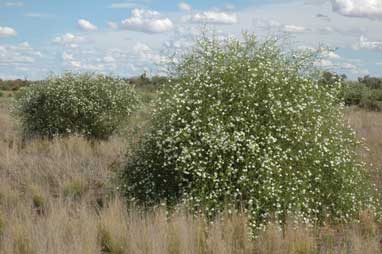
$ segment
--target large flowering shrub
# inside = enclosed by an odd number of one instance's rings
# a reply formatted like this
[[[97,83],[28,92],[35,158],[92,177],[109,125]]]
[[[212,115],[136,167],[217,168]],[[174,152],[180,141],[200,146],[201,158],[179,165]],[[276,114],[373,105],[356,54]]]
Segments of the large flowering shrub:
[[[20,119],[24,132],[27,137],[46,137],[50,138],[57,135],[63,135],[74,134],[83,135],[91,139],[105,139],[112,135],[122,121],[137,107],[139,100],[132,87],[126,82],[120,79],[101,75],[85,74],[75,74],[67,73],[58,77],[51,77],[46,80],[31,85],[20,92],[17,97],[16,104],[16,112]]]
[[[331,86],[319,86],[309,66],[314,62],[306,53],[285,53],[272,41],[258,42],[254,36],[247,34],[243,40],[229,39],[224,41],[213,39],[202,39],[192,51],[184,57],[176,69],[177,77],[161,95],[153,117],[152,128],[143,139],[134,156],[129,159],[122,175],[126,197],[149,206],[164,201],[170,204],[181,202],[195,210],[211,216],[224,209],[243,209],[248,212],[254,229],[271,220],[276,220],[282,223],[290,216],[308,223],[319,223],[327,220],[344,221],[354,218],[361,209],[372,206],[373,200],[363,166],[357,159],[355,149],[357,145],[352,132],[343,121],[342,107],[338,97],[340,81]]]

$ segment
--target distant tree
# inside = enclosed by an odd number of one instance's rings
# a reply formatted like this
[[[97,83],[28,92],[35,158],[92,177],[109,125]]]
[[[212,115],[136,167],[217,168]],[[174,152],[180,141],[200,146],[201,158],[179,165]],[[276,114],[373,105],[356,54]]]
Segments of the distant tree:
[[[320,84],[329,85],[329,86],[333,85],[339,81],[340,80],[346,80],[347,78],[348,77],[344,74],[342,74],[340,75],[334,72],[327,71],[323,71],[321,75],[321,78],[319,82]]]
[[[368,88],[375,89],[382,89],[382,78],[372,77],[369,75],[367,75],[362,78],[363,77],[359,77],[358,80],[360,83],[365,84]]]

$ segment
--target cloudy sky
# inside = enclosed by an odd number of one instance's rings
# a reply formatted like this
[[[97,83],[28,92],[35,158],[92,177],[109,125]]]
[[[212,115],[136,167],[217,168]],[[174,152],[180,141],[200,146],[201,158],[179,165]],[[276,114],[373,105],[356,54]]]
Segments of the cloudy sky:
[[[190,0],[186,2],[170,0],[123,0],[119,1],[105,0],[36,0],[0,1],[0,78],[5,79],[21,78],[36,79],[44,78],[51,73],[59,73],[66,70],[108,73],[125,76],[134,76],[146,71],[152,74],[160,73],[168,55],[175,51],[187,48],[192,44],[192,40],[204,26],[210,27],[223,36],[233,35],[238,37],[242,31],[255,32],[260,37],[276,35],[288,39],[291,46],[304,48],[309,47],[327,46],[337,50],[328,54],[319,63],[322,67],[344,73],[353,78],[368,74],[382,77],[382,0],[211,0]]]

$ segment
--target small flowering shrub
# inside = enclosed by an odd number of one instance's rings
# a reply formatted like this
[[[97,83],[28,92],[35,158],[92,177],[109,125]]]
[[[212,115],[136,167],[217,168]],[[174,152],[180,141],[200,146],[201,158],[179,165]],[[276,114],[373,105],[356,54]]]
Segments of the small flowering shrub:
[[[353,133],[343,121],[342,106],[338,98],[341,82],[328,86],[319,85],[310,66],[313,61],[308,53],[283,53],[274,41],[258,42],[254,36],[246,34],[244,40],[227,39],[223,41],[214,39],[202,39],[192,51],[183,58],[176,70],[177,77],[161,94],[153,118],[152,128],[146,135],[134,155],[128,162],[122,173],[123,191],[129,199],[147,205],[155,205],[164,201],[171,206],[180,202],[194,210],[212,216],[225,209],[243,209],[249,214],[253,229],[266,225],[270,220],[284,223],[290,217],[309,223],[319,223],[329,220],[339,222],[353,219],[361,209],[374,206],[371,190],[363,165],[357,159],[356,146]]]
[[[106,76],[89,74],[74,74],[68,73],[58,77],[51,77],[44,81],[33,84],[19,92],[15,105],[16,113],[20,118],[24,132],[27,137],[46,137],[51,138],[57,135],[66,136],[64,135],[75,134],[86,136],[90,139],[107,139],[117,129],[120,124],[137,106],[139,101],[132,87],[128,85],[125,81],[115,78]]]

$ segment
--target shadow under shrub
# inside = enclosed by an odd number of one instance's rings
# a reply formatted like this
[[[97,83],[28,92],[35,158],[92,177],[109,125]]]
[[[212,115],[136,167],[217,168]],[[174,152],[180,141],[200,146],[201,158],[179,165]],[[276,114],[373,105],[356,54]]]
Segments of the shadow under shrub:
[[[72,134],[82,135],[90,139],[107,139],[132,112],[137,106],[139,102],[138,98],[133,88],[126,82],[120,79],[108,76],[88,74],[77,74],[67,73],[63,75],[51,77],[46,80],[32,84],[18,93],[16,98],[15,109],[17,115],[21,121],[25,137],[44,137],[51,138],[58,135],[61,136]]]
[[[343,106],[338,99],[342,84],[337,82],[330,86],[319,85],[313,74],[317,72],[311,68],[314,58],[312,52],[283,52],[275,41],[258,42],[253,35],[244,35],[243,41],[233,39],[221,40],[204,38],[198,41],[194,49],[183,57],[176,69],[176,77],[161,94],[153,116],[152,127],[146,134],[121,173],[122,189],[127,198],[151,207],[165,200],[169,206],[181,202],[193,210],[212,216],[225,209],[244,209],[249,215],[252,228],[259,228],[274,220],[283,224],[291,217],[304,222],[315,224],[329,220],[333,222],[345,222],[353,219],[366,207],[373,208],[374,203],[371,186],[363,164],[358,159],[356,149],[358,144],[343,118]]]

